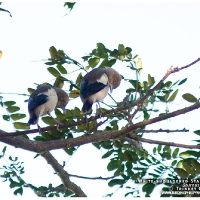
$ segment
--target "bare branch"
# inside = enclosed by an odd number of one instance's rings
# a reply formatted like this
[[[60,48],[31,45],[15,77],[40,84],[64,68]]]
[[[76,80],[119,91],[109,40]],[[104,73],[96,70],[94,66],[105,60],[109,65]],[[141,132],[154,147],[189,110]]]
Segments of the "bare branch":
[[[195,149],[200,149],[200,145],[188,145],[182,144],[171,142],[166,142],[154,140],[142,138],[137,136],[133,134],[128,134],[128,136],[132,139],[147,143],[153,144],[157,144],[171,146],[184,148]]]
[[[108,117],[106,120],[102,121],[101,121],[98,123],[92,128],[88,131],[88,134],[90,134],[96,130],[96,129],[107,121],[108,121]]]
[[[168,133],[177,132],[189,132],[189,130],[184,128],[181,130],[177,129],[177,130],[161,129],[157,130],[148,130],[138,129],[133,132],[137,133],[157,133],[164,132]]]
[[[79,178],[93,180],[108,180],[116,177],[121,175],[123,173],[120,173],[120,174],[109,177],[100,177],[102,176],[96,177],[89,177],[81,176],[77,175],[69,174],[69,176]]]
[[[77,185],[70,181],[69,176],[69,175],[58,162],[52,155],[50,152],[43,152],[45,153],[41,153],[41,156],[46,159],[47,163],[51,165],[52,167],[56,172],[62,181],[66,188],[68,188],[73,191],[76,195],[78,197],[86,197],[85,193],[81,190],[81,188],[77,186]]]

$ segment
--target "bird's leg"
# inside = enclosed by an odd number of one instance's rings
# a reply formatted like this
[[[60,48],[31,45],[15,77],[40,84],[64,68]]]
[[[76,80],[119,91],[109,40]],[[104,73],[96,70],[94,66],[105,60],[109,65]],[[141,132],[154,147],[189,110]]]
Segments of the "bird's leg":
[[[101,105],[100,107],[100,103],[101,102],[97,101],[98,105],[96,103],[96,114],[97,116],[98,107],[99,105],[100,111],[100,117],[101,119],[102,112]]]
[[[40,128],[39,124],[37,124],[39,134],[40,132],[41,134],[41,126]]]

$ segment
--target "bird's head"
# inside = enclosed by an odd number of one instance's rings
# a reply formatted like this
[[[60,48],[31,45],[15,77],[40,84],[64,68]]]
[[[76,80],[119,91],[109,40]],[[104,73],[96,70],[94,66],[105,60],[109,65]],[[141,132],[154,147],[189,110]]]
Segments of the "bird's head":
[[[56,92],[58,97],[58,101],[56,107],[56,108],[60,108],[64,111],[62,112],[65,112],[65,108],[68,103],[69,99],[69,97],[67,93],[63,90],[59,88],[54,87],[54,88]]]
[[[115,70],[109,67],[107,67],[105,68],[108,76],[109,82],[110,92],[112,92],[112,90],[117,88],[120,84],[122,78],[121,77],[119,73]]]

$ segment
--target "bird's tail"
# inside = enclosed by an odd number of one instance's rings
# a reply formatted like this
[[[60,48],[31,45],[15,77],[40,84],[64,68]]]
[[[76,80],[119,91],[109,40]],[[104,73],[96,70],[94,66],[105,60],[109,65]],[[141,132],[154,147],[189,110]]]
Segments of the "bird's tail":
[[[87,100],[84,104],[81,111],[81,114],[84,114],[89,113],[92,108],[93,103],[91,103]]]
[[[34,113],[31,117],[30,115],[30,118],[27,124],[27,126],[33,125],[37,123],[38,122],[38,118]]]

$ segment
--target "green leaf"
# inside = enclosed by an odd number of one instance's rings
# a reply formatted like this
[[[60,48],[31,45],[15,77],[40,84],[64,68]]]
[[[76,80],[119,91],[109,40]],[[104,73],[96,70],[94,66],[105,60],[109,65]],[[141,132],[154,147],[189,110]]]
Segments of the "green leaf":
[[[171,86],[172,82],[170,81],[169,81],[165,83],[164,86],[164,87],[169,88]]]
[[[111,155],[113,155],[111,154],[115,151],[113,149],[105,153],[102,157],[103,159],[109,157]]]
[[[132,170],[133,164],[132,166],[132,162],[128,162],[130,161],[126,162],[126,166],[127,170]]]
[[[179,90],[178,89],[169,97],[168,102],[170,102],[174,101],[174,100],[176,97]]]
[[[155,82],[154,77],[150,77],[152,76],[149,74],[148,75],[148,82],[149,86],[152,86]]]
[[[13,124],[16,129],[30,129],[28,128],[26,123],[18,122],[14,122]]]
[[[69,7],[67,8],[71,10],[69,11],[71,11],[76,3],[77,2],[65,2],[64,5],[64,7]]]
[[[98,63],[99,63],[100,59],[99,57],[94,57],[96,58],[90,58],[88,62],[90,67],[94,68]]]
[[[3,119],[6,121],[10,121],[10,116],[8,115],[2,115]]]
[[[188,150],[179,154],[180,157],[186,157],[193,156],[199,158],[200,156],[200,152],[195,151],[191,150]]]
[[[192,165],[187,162],[188,161],[183,161],[183,163],[182,163],[184,168],[188,174],[195,174],[195,170]]]
[[[14,195],[20,194],[21,196],[23,193],[23,188],[21,187],[19,188],[14,191]]]
[[[174,166],[177,164],[177,160],[173,160],[175,161],[172,161],[171,165]]]
[[[8,108],[9,107],[13,105],[17,103],[14,101],[6,101],[2,103],[4,103],[4,106],[5,104]]]
[[[59,64],[58,63],[57,68],[62,74],[67,74],[67,70],[65,69],[66,68],[61,65]]]
[[[159,153],[161,151],[162,147],[162,145],[158,145],[157,150]]]
[[[50,125],[55,125],[56,124],[55,120],[50,117],[46,116],[48,117],[42,117],[42,121],[47,124]]]
[[[121,163],[119,160],[111,160],[108,164],[107,166],[107,170],[110,171],[117,169]]]
[[[11,107],[7,107],[8,112],[13,113],[20,110],[20,108],[16,106],[9,106]]]
[[[200,130],[197,130],[193,132],[199,136],[200,136]]]
[[[200,172],[200,164],[197,160],[193,159],[192,158],[191,162],[193,166],[196,170]]]
[[[61,76],[59,75],[61,74],[57,71],[59,70],[57,70],[53,67],[48,67],[47,70],[55,77]]]
[[[176,158],[178,154],[179,150],[179,148],[177,148],[173,151],[172,156],[174,158]]]
[[[86,61],[90,58],[92,57],[90,56],[85,56],[81,57],[83,60],[84,61]]]
[[[148,195],[152,193],[153,189],[155,188],[155,184],[151,183],[147,183],[142,187],[142,191],[147,193]]]
[[[27,89],[30,95],[31,94],[36,90],[31,88],[30,88]]]
[[[183,94],[182,97],[187,101],[191,103],[199,102],[198,101],[198,99],[191,94],[189,93],[185,93],[187,94]]]
[[[80,74],[79,72],[79,74],[76,80],[76,84],[80,89],[80,84],[83,77],[81,72]]]
[[[110,181],[109,181],[108,185],[111,187],[115,186],[116,185],[122,185],[126,182],[125,181],[124,179],[114,179]]]
[[[184,179],[188,177],[189,174],[184,170],[180,168],[175,168],[174,170],[180,177]]]
[[[119,44],[118,47],[119,56],[120,55],[125,55],[126,51],[125,52],[125,48],[123,44]]]
[[[130,151],[126,150],[124,153],[125,159],[130,162],[133,162],[134,161],[132,157],[132,153],[131,155]]]
[[[13,118],[11,119],[15,121],[26,117],[26,115],[25,114],[21,114],[17,113],[19,114],[11,114],[10,117]]]
[[[178,85],[180,85],[184,84],[187,80],[187,78],[186,78],[182,80],[181,80]]]
[[[70,90],[69,97],[72,98],[76,98],[80,96],[79,92],[81,91],[77,90],[72,90],[71,92]]]

